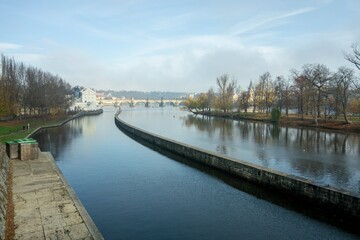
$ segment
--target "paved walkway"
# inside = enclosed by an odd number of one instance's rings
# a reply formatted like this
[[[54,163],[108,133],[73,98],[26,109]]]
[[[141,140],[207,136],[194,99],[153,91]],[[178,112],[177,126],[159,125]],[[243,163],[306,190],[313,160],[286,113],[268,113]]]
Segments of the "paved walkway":
[[[13,186],[13,197],[15,209],[15,239],[103,239],[100,233],[90,217],[58,168],[49,152],[39,152],[39,159],[27,161],[13,160],[14,173]]]

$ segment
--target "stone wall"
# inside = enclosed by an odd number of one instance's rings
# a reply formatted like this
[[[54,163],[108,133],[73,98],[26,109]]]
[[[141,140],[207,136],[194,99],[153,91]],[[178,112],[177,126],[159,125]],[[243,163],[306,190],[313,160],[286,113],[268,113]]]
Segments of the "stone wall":
[[[236,159],[234,159],[188,145],[150,133],[130,125],[121,120],[117,114],[115,118],[115,122],[118,127],[129,135],[135,137],[139,138],[164,149],[170,151],[187,158],[221,170],[235,176],[280,192],[289,195],[305,200],[327,211],[333,211],[346,217],[354,218],[358,220],[360,217],[360,196],[358,195],[329,187],[319,186],[306,179],[278,172],[273,170]]]
[[[5,146],[0,144],[0,239],[4,239],[5,237],[5,227],[6,219],[5,221],[7,206],[7,196],[8,198],[7,189],[7,183],[10,164],[10,160],[7,155],[5,150]]]

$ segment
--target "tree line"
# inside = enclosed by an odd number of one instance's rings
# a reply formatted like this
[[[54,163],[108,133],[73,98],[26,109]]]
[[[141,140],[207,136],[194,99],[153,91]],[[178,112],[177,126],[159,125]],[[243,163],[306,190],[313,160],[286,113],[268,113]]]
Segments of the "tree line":
[[[72,102],[71,85],[64,81],[61,77],[31,66],[27,66],[21,62],[17,62],[12,58],[1,55],[0,92],[0,117],[7,118],[17,116],[41,116],[49,114],[54,114],[66,111]]]
[[[188,98],[185,104],[189,110],[194,112],[217,111],[229,112],[235,109],[239,112],[259,112],[269,114],[274,108],[288,116],[290,110],[294,110],[304,118],[304,115],[311,115],[317,123],[322,114],[326,118],[332,115],[337,117],[342,114],[347,124],[350,122],[348,118],[348,113],[360,114],[360,110],[359,87],[358,80],[353,69],[346,67],[339,67],[336,72],[331,72],[329,68],[323,64],[306,64],[299,70],[291,69],[288,79],[281,75],[273,78],[269,72],[261,74],[257,82],[250,81],[249,85],[243,90],[237,85],[236,81],[225,74],[217,78],[216,82],[218,87],[217,94],[212,88],[206,93],[202,93],[193,98]],[[353,52],[345,55],[345,59],[351,62],[360,70],[360,52],[357,45],[352,45]]]

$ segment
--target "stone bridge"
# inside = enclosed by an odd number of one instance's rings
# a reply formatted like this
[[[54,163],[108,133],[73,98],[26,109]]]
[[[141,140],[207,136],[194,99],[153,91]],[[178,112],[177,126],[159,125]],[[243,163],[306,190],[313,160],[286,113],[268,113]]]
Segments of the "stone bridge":
[[[102,100],[98,100],[98,104],[105,106],[116,106],[127,105],[135,107],[136,106],[142,106],[140,105],[146,106],[147,103],[151,106],[157,105],[160,106],[163,104],[163,106],[167,105],[174,106],[178,106],[183,104],[185,100],[172,99],[174,100],[163,99],[159,100],[135,99],[116,99],[108,100],[104,99]]]

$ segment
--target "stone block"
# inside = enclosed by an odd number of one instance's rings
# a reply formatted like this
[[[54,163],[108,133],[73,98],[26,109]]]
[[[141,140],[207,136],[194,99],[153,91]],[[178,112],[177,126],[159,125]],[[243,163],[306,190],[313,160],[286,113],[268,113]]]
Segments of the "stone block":
[[[78,212],[75,212],[71,213],[67,213],[62,216],[64,216],[64,220],[67,226],[68,225],[74,225],[79,224],[84,222],[79,213]]]
[[[69,231],[69,235],[71,238],[72,239],[83,239],[91,236],[85,224],[83,223],[74,225],[68,226],[67,225],[64,229],[67,231]]]

